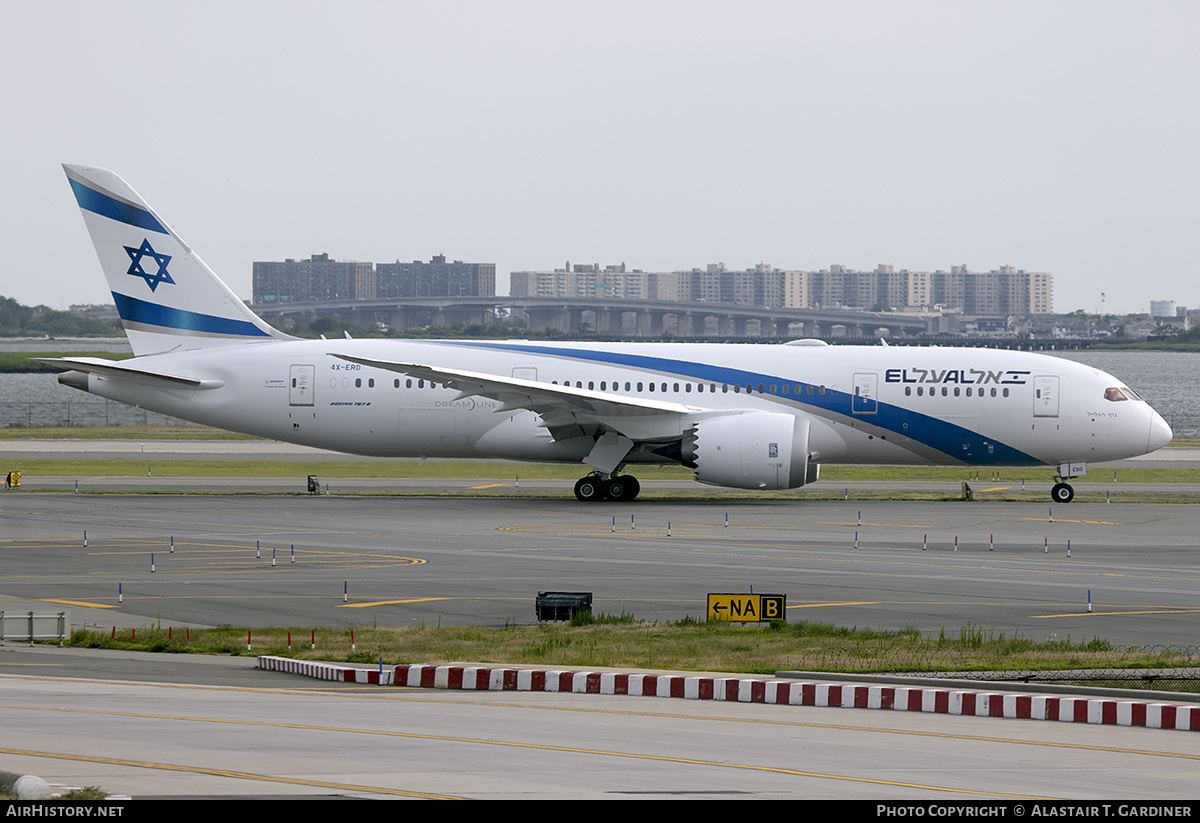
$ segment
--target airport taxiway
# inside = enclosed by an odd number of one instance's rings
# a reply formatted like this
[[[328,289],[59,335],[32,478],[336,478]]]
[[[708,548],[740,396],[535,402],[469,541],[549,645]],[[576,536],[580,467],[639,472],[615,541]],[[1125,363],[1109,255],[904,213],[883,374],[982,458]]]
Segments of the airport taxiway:
[[[535,594],[545,590],[592,591],[595,610],[661,621],[704,616],[706,593],[750,591],[786,594],[789,617],[851,625],[955,632],[968,625],[1034,637],[1105,638],[1118,645],[1195,645],[1200,615],[1200,564],[1192,505],[1070,504],[850,501],[728,501],[649,500],[613,505],[534,497],[441,498],[322,495],[27,494],[22,491],[1,494],[0,595],[23,600],[68,604],[77,623],[79,609],[96,606],[86,622],[318,626],[533,623]]]
[[[1035,637],[1104,637],[1118,644],[1194,645],[1200,616],[1200,578],[1194,508],[1189,505],[1081,504],[1059,507],[1019,503],[655,499],[612,506],[533,496],[471,498],[470,481],[452,481],[466,498],[272,494],[80,494],[9,492],[0,495],[0,608],[68,609],[74,624],[312,626],[534,623],[534,595],[545,588],[594,591],[596,610],[660,620],[702,615],[708,591],[783,592],[790,619],[953,632],[968,625]],[[550,798],[893,798],[933,800],[1025,796],[1052,798],[1185,798],[1195,795],[1196,733],[931,715],[578,695],[432,691],[324,684],[252,670],[252,658],[198,658],[7,645],[0,647],[0,768],[133,795]],[[260,492],[267,486],[243,477],[238,484]]]
[[[76,786],[94,785],[135,797],[303,797],[535,799],[771,799],[861,798],[933,802],[1050,799],[1142,799],[1159,804],[1195,797],[1195,769],[1200,759],[1195,732],[863,710],[554,693],[463,692],[325,683],[252,670],[253,658],[200,658],[52,648],[0,649],[0,768]]]

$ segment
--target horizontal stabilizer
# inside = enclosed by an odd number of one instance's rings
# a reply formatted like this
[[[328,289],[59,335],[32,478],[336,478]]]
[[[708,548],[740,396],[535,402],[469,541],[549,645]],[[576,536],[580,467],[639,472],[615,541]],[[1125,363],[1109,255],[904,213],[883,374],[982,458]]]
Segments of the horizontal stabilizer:
[[[36,361],[58,366],[76,371],[126,379],[131,379],[159,386],[168,385],[179,388],[206,389],[218,388],[224,384],[223,380],[197,378],[190,375],[170,374],[132,365],[127,365],[123,362],[89,357],[66,358],[30,358]]]

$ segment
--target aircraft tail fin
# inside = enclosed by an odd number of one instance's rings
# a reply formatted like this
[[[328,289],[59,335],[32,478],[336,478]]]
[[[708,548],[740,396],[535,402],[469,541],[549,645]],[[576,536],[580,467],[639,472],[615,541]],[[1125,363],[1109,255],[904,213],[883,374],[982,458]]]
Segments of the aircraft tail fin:
[[[64,169],[79,205],[135,356],[247,342],[291,338],[269,326],[249,309],[123,179],[108,170],[65,164]]]

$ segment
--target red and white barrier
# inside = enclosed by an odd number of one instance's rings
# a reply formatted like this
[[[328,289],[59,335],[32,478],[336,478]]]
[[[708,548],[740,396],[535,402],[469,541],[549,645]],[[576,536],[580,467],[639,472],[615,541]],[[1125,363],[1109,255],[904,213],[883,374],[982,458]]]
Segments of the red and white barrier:
[[[1200,705],[1173,704],[1100,698],[1064,697],[955,689],[831,683],[745,677],[714,677],[432,665],[402,665],[384,668],[382,680],[379,671],[264,656],[259,658],[259,668],[289,672],[338,681],[455,690],[553,692],[674,698],[820,707],[870,709],[1129,726],[1194,731],[1200,731]]]
[[[367,669],[343,665],[270,656],[258,656],[257,661],[257,669],[294,674],[330,681],[357,683],[379,685],[392,685],[394,669],[390,667]]]

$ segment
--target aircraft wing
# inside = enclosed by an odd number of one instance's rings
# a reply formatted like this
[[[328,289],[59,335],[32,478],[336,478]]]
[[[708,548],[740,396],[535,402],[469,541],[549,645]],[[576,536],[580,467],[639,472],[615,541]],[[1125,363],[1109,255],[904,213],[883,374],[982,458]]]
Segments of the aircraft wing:
[[[666,401],[654,400],[486,373],[420,364],[378,360],[330,352],[330,356],[362,365],[401,373],[416,378],[442,383],[461,392],[460,398],[479,396],[501,401],[499,412],[521,409],[533,411],[543,417],[543,423],[557,439],[593,433],[597,423],[637,441],[663,440],[678,436],[686,426],[686,417],[705,410],[701,407]]]
[[[36,361],[54,365],[59,365],[74,371],[99,374],[110,377],[129,379],[146,384],[179,388],[206,389],[218,388],[225,383],[221,380],[203,379],[188,375],[171,374],[141,367],[132,362],[118,361],[89,357],[66,358],[30,358]]]

